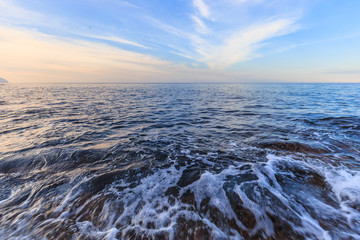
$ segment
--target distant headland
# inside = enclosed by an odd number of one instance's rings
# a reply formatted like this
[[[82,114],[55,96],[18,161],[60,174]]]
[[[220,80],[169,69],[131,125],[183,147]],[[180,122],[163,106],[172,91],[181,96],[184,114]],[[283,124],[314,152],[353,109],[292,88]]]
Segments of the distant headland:
[[[4,83],[8,83],[8,81],[3,78],[0,78],[0,84]]]

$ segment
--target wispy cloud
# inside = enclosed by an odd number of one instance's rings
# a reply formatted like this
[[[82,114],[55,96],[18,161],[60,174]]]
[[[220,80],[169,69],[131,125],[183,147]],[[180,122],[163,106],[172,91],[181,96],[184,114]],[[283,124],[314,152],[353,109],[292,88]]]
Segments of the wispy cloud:
[[[188,37],[194,47],[195,51],[198,55],[198,61],[206,63],[211,69],[226,69],[234,64],[250,60],[257,57],[261,57],[261,48],[267,45],[268,42],[277,37],[292,33],[299,29],[296,23],[300,16],[299,12],[289,17],[289,8],[284,8],[283,13],[278,6],[284,3],[284,0],[268,1],[265,8],[264,14],[257,16],[251,16],[251,7],[260,4],[264,0],[248,0],[226,1],[220,3],[216,1],[210,0],[205,1],[201,0],[193,0],[194,12],[191,17],[195,27],[195,34]],[[298,46],[295,44],[291,44],[292,48]],[[274,9],[273,14],[269,9]],[[285,51],[288,49],[282,48],[281,50]]]
[[[276,12],[277,20],[271,19],[275,16],[262,16],[258,19],[254,18],[249,22],[244,24],[242,19],[238,21],[233,9],[226,16],[229,7],[234,8],[239,6],[233,6],[234,2],[225,1],[221,4],[212,0],[192,0],[193,12],[189,14],[194,27],[192,32],[184,26],[187,24],[181,23],[176,26],[147,14],[137,17],[146,24],[150,24],[156,28],[176,36],[177,39],[168,37],[160,38],[154,34],[149,46],[153,49],[166,45],[172,45],[172,49],[176,52],[186,52],[187,59],[191,59],[197,62],[202,62],[206,64],[211,68],[222,69],[226,68],[236,63],[245,61],[262,55],[258,52],[265,42],[275,37],[284,35],[295,31],[294,19],[284,18],[278,17],[280,13]],[[95,30],[87,31],[86,26],[73,26],[64,20],[58,19],[54,17],[45,16],[39,13],[37,18],[32,19],[34,25],[46,25],[47,21],[43,21],[44,18],[52,19],[47,26],[60,33],[60,36],[73,37],[83,37],[95,40],[101,40],[119,44],[137,47],[137,51],[141,53],[141,49],[149,49],[148,45],[141,41],[119,34],[109,33],[109,29],[103,29],[99,27]],[[15,19],[19,16],[28,16],[29,20],[32,16],[36,16],[36,12],[29,11],[20,7],[13,2],[8,2],[4,0],[0,0],[0,5],[3,9],[2,11]],[[242,8],[243,4],[254,3],[258,3],[262,0],[237,0],[236,3]],[[178,43],[169,42],[169,40],[182,41],[178,39],[184,39],[180,46]],[[117,4],[124,5],[128,5],[128,1],[121,1]],[[128,29],[124,32],[130,33],[133,29]],[[135,33],[131,36],[137,36],[142,33]],[[233,19],[231,23],[226,20],[229,18]],[[216,21],[212,16],[213,14],[217,16]],[[169,51],[168,54],[173,54],[174,51]],[[183,47],[188,47],[185,51]],[[146,7],[145,3],[141,4]],[[192,45],[193,49],[189,49]]]
[[[125,79],[140,79],[144,77],[151,79],[164,79],[168,77],[175,78],[176,74],[190,77],[197,67],[199,76],[223,76],[222,74],[234,76],[227,72],[231,66],[264,55],[263,47],[270,45],[275,38],[298,31],[297,22],[301,16],[290,13],[289,7],[279,8],[282,3],[286,2],[290,5],[291,0],[226,0],[222,1],[204,0],[178,1],[175,9],[168,9],[174,5],[165,3],[167,9],[162,9],[162,4],[157,5],[152,1],[139,0],[135,1],[120,1],[110,0],[104,1],[106,5],[97,10],[95,1],[80,1],[79,5],[84,6],[92,11],[99,12],[100,17],[92,14],[73,14],[69,17],[63,15],[64,9],[58,12],[28,10],[21,1],[0,0],[0,32],[0,36],[8,43],[0,45],[0,61],[7,63],[0,65],[0,70],[6,71],[13,76],[23,77],[30,69],[44,79],[53,71],[60,71],[71,80],[71,74],[85,80],[86,72],[91,80],[102,78],[109,79],[110,72]],[[289,41],[286,48],[276,44],[279,53],[300,45]],[[66,4],[59,3],[53,4],[66,8]],[[15,75],[15,68],[23,74]],[[179,14],[168,14],[171,10]],[[252,12],[255,7],[260,9],[256,12]],[[187,66],[193,66],[190,70]]]
[[[210,19],[210,11],[208,5],[202,0],[193,0],[193,4],[195,8],[196,8],[199,13],[201,17],[203,17],[207,19]]]
[[[171,64],[153,57],[120,49],[102,44],[85,41],[81,41],[64,38],[53,38],[52,36],[34,31],[23,29],[17,29],[0,26],[0,53],[1,71],[10,79],[17,81],[25,81],[31,77],[33,81],[104,81],[118,80],[121,81],[139,79],[142,77],[151,79],[155,76],[162,75]]]
[[[177,36],[183,38],[189,39],[194,34],[182,30],[182,29],[172,26],[160,20],[153,17],[147,16],[146,18],[154,27],[166,32]]]
[[[293,32],[296,30],[293,19],[278,19],[274,20],[271,20],[267,22],[253,25],[244,30],[241,30],[224,39],[223,43],[209,46],[198,46],[199,51],[203,54],[204,60],[210,67],[222,69],[226,68],[236,63],[245,61],[260,56],[256,51],[269,39]]]
[[[147,49],[148,47],[133,41],[131,41],[115,36],[97,35],[86,34],[82,34],[80,35],[86,37],[100,40],[104,40],[118,43],[123,44],[131,45],[134,46]]]
[[[209,30],[205,23],[204,24],[203,20],[198,17],[193,15],[192,18],[195,24],[196,30],[199,33],[204,34],[209,33]]]
[[[0,0],[0,19],[4,24],[4,22],[11,23],[21,23],[25,21],[32,21],[36,20],[40,23],[42,22],[39,20],[44,20],[43,17],[44,15],[38,12],[29,10],[21,7],[19,6],[13,1]]]
[[[142,8],[134,4],[127,1],[115,0],[114,3],[121,6],[125,6],[139,9]]]
[[[77,40],[57,37],[22,28],[13,28],[5,27],[0,25],[0,63],[1,61],[0,72],[1,76],[6,78],[12,82],[186,82],[203,81],[207,82],[218,81],[225,78],[229,81],[234,81],[242,76],[240,74],[228,73],[191,68],[181,64],[175,64],[147,55],[124,50],[104,44],[81,40]],[[184,55],[184,57],[192,57]]]

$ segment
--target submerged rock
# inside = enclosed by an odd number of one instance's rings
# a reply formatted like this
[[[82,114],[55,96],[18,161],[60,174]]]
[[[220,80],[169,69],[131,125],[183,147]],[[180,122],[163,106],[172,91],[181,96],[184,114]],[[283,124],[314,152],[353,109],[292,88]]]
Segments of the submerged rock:
[[[187,186],[200,179],[201,175],[201,173],[200,169],[195,168],[185,169],[178,183],[177,184],[178,186],[183,187]]]
[[[293,152],[307,153],[316,154],[328,153],[329,151],[325,149],[318,147],[316,147],[301,143],[297,142],[281,142],[276,141],[272,142],[263,142],[258,144],[259,147],[266,148],[280,151],[278,150]]]
[[[205,224],[201,221],[197,220],[188,220],[184,217],[180,217],[177,222],[176,226],[175,227],[175,239],[197,239],[202,240],[213,239],[211,236],[211,229]]]

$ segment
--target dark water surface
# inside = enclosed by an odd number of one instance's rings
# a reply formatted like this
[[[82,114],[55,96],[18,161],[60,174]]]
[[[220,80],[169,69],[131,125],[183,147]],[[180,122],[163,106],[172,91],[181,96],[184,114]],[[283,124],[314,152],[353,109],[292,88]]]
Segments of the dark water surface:
[[[0,239],[360,239],[360,84],[251,84],[137,85],[19,85],[0,85]]]

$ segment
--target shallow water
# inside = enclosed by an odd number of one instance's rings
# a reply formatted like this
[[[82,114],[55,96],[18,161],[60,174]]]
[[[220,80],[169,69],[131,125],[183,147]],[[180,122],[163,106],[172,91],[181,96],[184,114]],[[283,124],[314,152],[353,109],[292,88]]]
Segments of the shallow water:
[[[86,85],[66,84],[21,85],[0,85],[0,239],[307,239],[360,239],[360,85],[352,84],[238,84]]]

